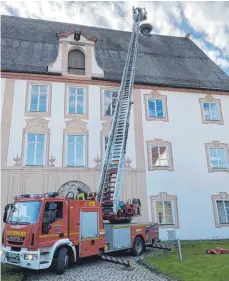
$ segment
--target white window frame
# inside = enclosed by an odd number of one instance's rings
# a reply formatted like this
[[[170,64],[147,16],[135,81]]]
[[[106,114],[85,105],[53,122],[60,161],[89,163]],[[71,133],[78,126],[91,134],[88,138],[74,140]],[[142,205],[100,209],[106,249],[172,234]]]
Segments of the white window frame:
[[[228,169],[228,165],[227,154],[227,150],[223,147],[209,147],[208,150],[209,159],[211,167],[211,169]],[[219,166],[219,163],[220,159],[218,154],[218,150],[221,150],[219,149],[224,150],[225,154],[225,158],[224,161],[226,162],[227,166],[225,167],[223,167]],[[215,149],[216,151],[217,158],[216,159],[217,163],[217,167],[213,167],[212,164],[212,160],[210,152],[211,149]]]
[[[46,158],[46,153],[47,137],[47,133],[32,133],[28,132],[27,134],[26,132],[25,139],[25,153],[24,162],[24,166],[37,166],[42,167],[40,166],[45,166]],[[37,135],[44,135],[44,144],[43,159],[43,163],[42,165],[32,164],[34,165],[28,164],[26,163],[27,159],[28,151],[28,135],[35,135],[35,142],[36,146],[35,144],[34,159],[34,163],[36,159],[35,157],[36,155],[37,141],[36,141],[37,139]]]
[[[109,140],[109,136],[103,135],[103,148],[104,158],[105,156],[106,151],[105,148],[105,143],[106,145],[105,139],[108,138]]]
[[[157,167],[169,167],[171,166],[170,155],[169,146],[165,144],[164,146],[164,144],[158,145],[151,144],[150,147],[150,154],[151,152],[150,159],[151,162],[150,163],[152,168]],[[158,153],[160,153],[159,148],[160,147],[166,147],[166,157],[168,165],[164,166],[165,165],[153,165],[152,158],[152,149],[153,147],[157,147],[158,149]],[[159,162],[161,161],[159,157]]]
[[[79,168],[84,168],[86,165],[86,157],[85,150],[86,140],[86,136],[81,134],[66,134],[65,137],[65,167],[69,167],[69,168],[73,167],[74,169],[74,167]],[[75,165],[73,166],[69,166],[67,165],[68,147],[68,136],[82,136],[83,138],[83,165],[78,165],[80,166]],[[76,155],[74,158],[74,162],[76,162]]]
[[[165,108],[164,99],[160,98],[156,98],[148,97],[147,100],[147,112],[148,118],[154,118],[158,119],[165,118]],[[154,101],[159,100],[163,101],[162,102],[163,116],[160,117],[156,116],[150,116],[149,111],[149,100]],[[155,110],[157,116],[158,110],[157,112],[156,101],[155,104]]]
[[[205,121],[216,121],[216,122],[218,121],[219,122],[221,118],[220,117],[220,107],[218,102],[216,101],[211,102],[209,101],[203,101],[202,104],[203,116]],[[211,104],[216,104],[217,108],[217,115],[218,119],[213,119],[213,115],[211,107]],[[205,103],[209,104],[210,119],[206,119],[206,112],[204,108],[204,104],[207,104]]]
[[[227,216],[225,202],[229,202],[229,200],[225,199],[227,200],[223,199],[216,199],[215,202],[217,212],[217,216],[218,222],[220,225],[228,224],[229,222],[228,218],[227,220]],[[227,221],[225,223],[221,223],[219,217],[218,205],[217,204],[218,201],[222,201],[223,203],[225,215]]]
[[[85,88],[81,87],[69,86],[66,88],[68,88],[67,93],[67,106],[66,110],[67,114],[83,115],[85,115],[86,107],[86,100],[85,102],[86,97],[85,92]],[[69,102],[70,92],[70,88],[78,89],[82,89],[83,91],[83,95],[84,99],[82,100],[84,100],[83,105],[83,111],[84,111],[83,113],[79,113],[75,112],[73,113],[69,112]],[[75,111],[77,108],[77,99],[76,97],[75,106]],[[76,96],[77,98],[77,95]]]
[[[29,93],[29,97],[28,112],[30,113],[34,113],[38,112],[42,113],[46,113],[48,112],[49,100],[49,84],[30,84]],[[46,86],[47,88],[47,89],[46,93],[42,93],[42,94],[46,94],[46,106],[45,111],[39,111],[40,99],[40,94],[41,96],[40,90],[40,86]],[[38,96],[37,110],[36,111],[32,111],[31,108],[32,93],[32,89],[35,85],[36,88],[36,86],[39,87]]]
[[[105,112],[105,91],[113,92],[117,92],[117,101],[118,99],[119,89],[103,89],[103,106],[102,104],[103,108],[103,116],[106,117],[112,117],[114,113],[113,111],[111,115],[106,115]],[[113,103],[113,99],[112,97],[111,107],[111,111],[113,107],[113,105],[112,107]]]
[[[154,200],[154,206],[155,222],[156,222],[160,225],[175,225],[176,223],[176,218],[174,210],[174,204],[173,200]],[[158,220],[157,215],[157,211],[156,202],[162,202],[163,204],[163,221],[167,221],[164,219],[166,218],[165,213],[165,202],[171,202],[171,206],[172,212],[173,223],[172,224],[170,223],[159,223]]]

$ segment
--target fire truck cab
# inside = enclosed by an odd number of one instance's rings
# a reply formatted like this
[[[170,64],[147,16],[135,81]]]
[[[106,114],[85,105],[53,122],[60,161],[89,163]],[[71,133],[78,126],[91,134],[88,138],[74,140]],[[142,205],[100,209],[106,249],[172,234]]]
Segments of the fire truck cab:
[[[16,198],[14,204],[8,204],[5,209],[3,219],[5,223],[5,228],[3,232],[1,253],[2,261],[11,264],[23,267],[36,270],[48,268],[52,265],[56,268],[57,273],[63,273],[68,264],[76,262],[79,258],[98,255],[105,253],[122,250],[131,249],[135,255],[140,255],[144,250],[146,246],[152,244],[158,237],[158,230],[157,225],[147,224],[136,224],[132,223],[124,224],[104,224],[102,210],[100,203],[96,200],[78,200],[61,197],[55,192],[42,195],[22,195]]]

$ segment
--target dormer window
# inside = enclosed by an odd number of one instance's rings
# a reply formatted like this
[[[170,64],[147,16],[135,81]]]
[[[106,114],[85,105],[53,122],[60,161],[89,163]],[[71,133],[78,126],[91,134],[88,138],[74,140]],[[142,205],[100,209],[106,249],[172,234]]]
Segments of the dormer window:
[[[71,50],[68,55],[68,73],[72,74],[81,75],[85,75],[85,56],[83,52],[77,49],[73,49],[75,50]]]

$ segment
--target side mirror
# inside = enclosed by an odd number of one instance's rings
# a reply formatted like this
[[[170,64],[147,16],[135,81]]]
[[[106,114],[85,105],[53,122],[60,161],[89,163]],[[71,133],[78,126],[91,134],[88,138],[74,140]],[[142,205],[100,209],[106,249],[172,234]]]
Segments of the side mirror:
[[[5,207],[4,213],[3,216],[3,222],[6,223],[7,221],[7,216],[9,208],[12,207],[12,204],[7,204]]]

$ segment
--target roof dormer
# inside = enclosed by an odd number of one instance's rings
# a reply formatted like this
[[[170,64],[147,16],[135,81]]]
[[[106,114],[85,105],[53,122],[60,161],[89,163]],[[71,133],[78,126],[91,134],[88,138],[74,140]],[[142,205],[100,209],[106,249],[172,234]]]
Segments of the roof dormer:
[[[66,76],[76,76],[82,79],[89,79],[93,76],[102,77],[104,76],[104,72],[99,66],[96,60],[95,55],[95,46],[97,38],[93,37],[88,37],[83,31],[74,29],[63,33],[58,33],[57,36],[59,40],[59,47],[58,54],[54,62],[51,63],[48,67],[48,71],[54,73],[60,73]]]

